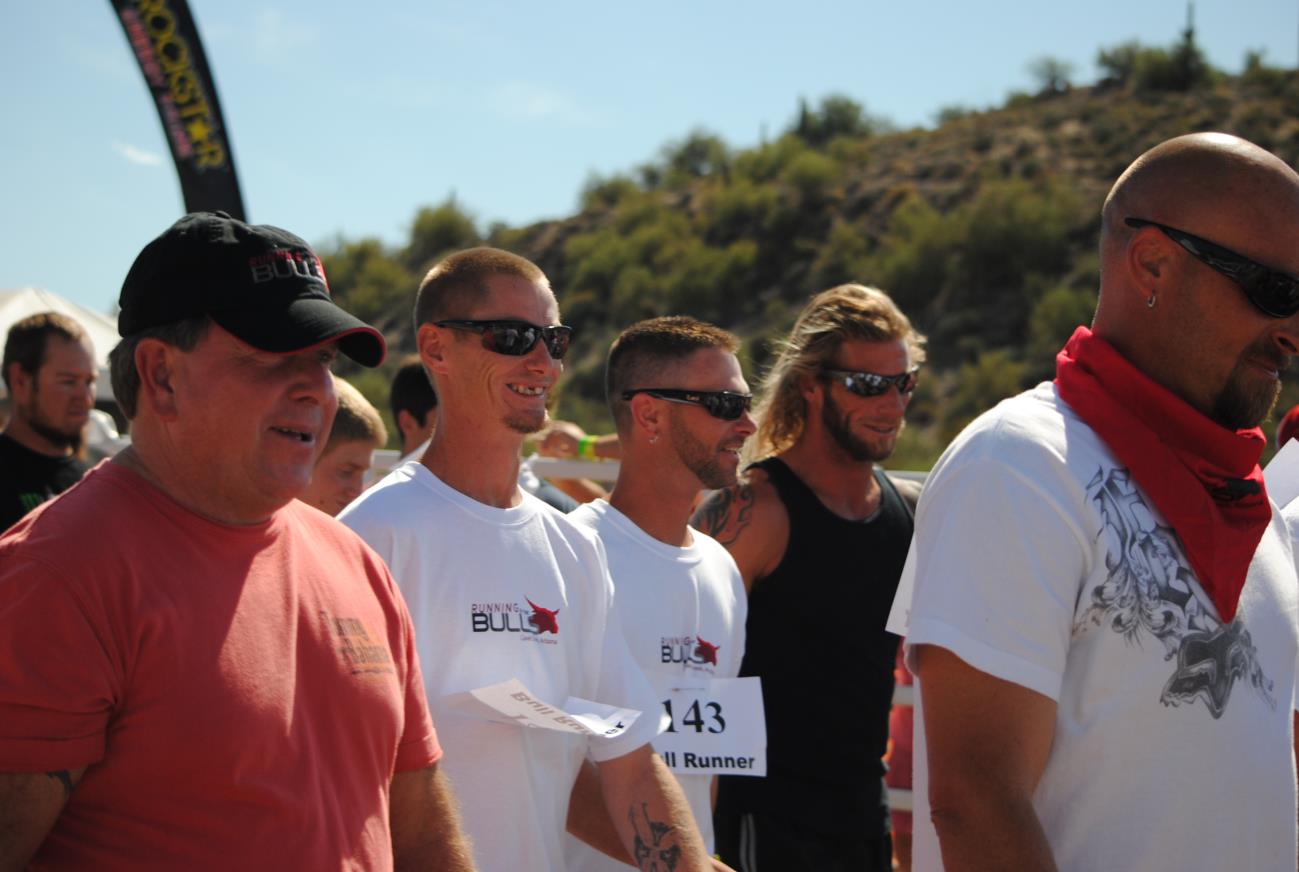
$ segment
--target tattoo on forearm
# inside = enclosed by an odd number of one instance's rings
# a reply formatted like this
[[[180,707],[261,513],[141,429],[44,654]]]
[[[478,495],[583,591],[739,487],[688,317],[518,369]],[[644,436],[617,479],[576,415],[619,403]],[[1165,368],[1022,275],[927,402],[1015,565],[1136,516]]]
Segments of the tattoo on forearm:
[[[751,521],[754,498],[751,485],[742,484],[736,487],[723,489],[710,496],[698,510],[693,520],[696,527],[716,539],[725,547],[734,543]]]
[[[57,780],[62,784],[66,798],[72,793],[73,785],[70,770],[60,770],[62,771],[48,772],[46,774],[49,778]]]
[[[654,821],[649,816],[646,803],[641,803],[641,811],[650,839],[648,843],[642,834],[634,805],[629,808],[628,816],[635,835],[633,857],[638,869],[644,872],[669,872],[676,869],[681,860],[682,849],[676,838],[676,828],[665,822]]]

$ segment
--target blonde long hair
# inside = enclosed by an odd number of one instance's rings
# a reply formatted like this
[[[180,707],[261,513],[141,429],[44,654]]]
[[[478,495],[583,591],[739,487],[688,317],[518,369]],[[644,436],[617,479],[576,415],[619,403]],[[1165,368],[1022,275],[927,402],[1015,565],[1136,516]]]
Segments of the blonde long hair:
[[[781,346],[779,356],[762,381],[761,396],[755,414],[758,430],[745,447],[745,461],[750,462],[780,453],[790,447],[803,432],[807,409],[801,389],[806,379],[816,377],[822,367],[832,360],[845,340],[884,341],[905,340],[913,366],[923,363],[925,337],[916,331],[909,320],[886,293],[876,288],[857,284],[843,284],[817,294],[803,311]]]

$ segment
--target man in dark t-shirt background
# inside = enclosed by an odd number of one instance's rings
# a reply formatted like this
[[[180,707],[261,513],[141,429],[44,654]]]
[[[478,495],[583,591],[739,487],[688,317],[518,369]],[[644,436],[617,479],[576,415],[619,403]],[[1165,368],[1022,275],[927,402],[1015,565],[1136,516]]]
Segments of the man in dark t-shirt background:
[[[3,353],[3,378],[10,397],[11,415],[0,437],[0,531],[7,530],[38,505],[67,489],[79,480],[88,466],[77,456],[82,443],[83,430],[93,406],[96,371],[92,346],[84,329],[73,319],[58,312],[45,312],[29,316],[10,326]]]
[[[693,525],[721,541],[735,559],[749,595],[746,648],[739,675],[761,678],[768,740],[766,777],[721,776],[715,814],[716,843],[722,860],[739,870],[816,869],[825,872],[887,872],[892,866],[886,798],[882,782],[898,638],[884,630],[911,537],[918,482],[891,479],[876,465],[892,454],[924,355],[924,340],[885,292],[849,283],[816,295],[802,312],[766,378],[755,416],[759,428],[744,452],[753,462],[738,485],[714,492],[697,512]]]

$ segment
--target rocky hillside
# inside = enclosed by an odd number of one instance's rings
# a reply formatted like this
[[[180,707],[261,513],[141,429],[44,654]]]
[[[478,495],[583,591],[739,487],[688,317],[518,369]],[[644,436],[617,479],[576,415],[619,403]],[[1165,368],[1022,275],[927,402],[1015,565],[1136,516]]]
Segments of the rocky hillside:
[[[809,295],[843,281],[861,281],[887,289],[930,339],[930,361],[894,464],[925,469],[959,427],[997,400],[1051,373],[1054,353],[1076,324],[1089,319],[1096,295],[1098,209],[1109,186],[1131,159],[1158,141],[1190,131],[1221,130],[1245,136],[1295,164],[1299,159],[1299,76],[1250,60],[1241,76],[1227,76],[1202,66],[1178,80],[1176,52],[1120,45],[1106,82],[1081,89],[1056,81],[1036,95],[1015,94],[1001,108],[976,112],[947,110],[932,129],[893,130],[847,98],[833,96],[800,111],[787,132],[753,149],[735,150],[703,131],[667,146],[657,161],[587,184],[578,214],[518,229],[498,225],[482,232],[455,201],[420,210],[407,247],[390,251],[375,240],[339,241],[325,255],[333,285],[344,303],[384,327],[397,351],[414,349],[408,321],[413,289],[425,268],[447,251],[484,241],[520,252],[543,266],[557,291],[565,319],[580,331],[557,413],[600,431],[609,426],[599,386],[603,354],[618,329],[644,316],[684,312],[719,323],[741,334],[751,382]],[[358,376],[358,383],[376,399],[386,396],[386,373]],[[1299,388],[1283,399],[1299,402]]]

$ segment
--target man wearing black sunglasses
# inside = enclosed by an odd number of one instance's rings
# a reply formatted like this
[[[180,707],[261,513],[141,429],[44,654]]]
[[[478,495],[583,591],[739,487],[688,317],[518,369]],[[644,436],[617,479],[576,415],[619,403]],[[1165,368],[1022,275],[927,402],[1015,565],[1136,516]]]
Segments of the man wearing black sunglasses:
[[[843,285],[818,294],[802,312],[764,384],[756,434],[745,454],[758,459],[740,484],[715,492],[696,514],[696,525],[718,538],[736,559],[749,592],[746,651],[741,676],[761,676],[768,738],[768,773],[765,778],[721,777],[715,825],[722,860],[743,869],[889,870],[892,865],[882,775],[898,639],[883,629],[912,532],[911,509],[919,486],[892,480],[876,465],[893,451],[924,355],[923,338],[884,292],[859,285]],[[828,706],[836,712],[832,718],[817,717]]]
[[[1001,404],[968,426],[933,468],[916,521],[913,594],[899,593],[899,614],[909,608],[908,646],[921,694],[916,725],[916,866],[955,869],[1283,869],[1296,863],[1295,692],[1299,591],[1286,520],[1270,501],[1258,463],[1265,442],[1258,426],[1276,402],[1282,369],[1299,350],[1299,176],[1282,160],[1243,140],[1222,134],[1193,134],[1164,142],[1140,157],[1114,184],[1102,210],[1100,294],[1092,328],[1079,327],[1057,358],[1057,378]]]
[[[594,534],[518,487],[522,439],[547,423],[547,400],[560,374],[572,331],[559,323],[558,304],[542,271],[525,259],[497,249],[481,248],[455,253],[434,266],[421,285],[415,307],[418,352],[439,397],[439,423],[421,460],[402,465],[350,506],[341,517],[386,559],[412,610],[430,709],[447,718],[438,735],[448,750],[446,769],[456,789],[478,867],[485,870],[564,869],[564,826],[608,850],[644,861],[676,856],[679,869],[708,869],[705,848],[677,782],[649,744],[658,732],[659,699],[628,652],[612,599],[613,593],[604,553]],[[570,697],[642,713],[611,726],[612,735],[583,737],[550,729],[528,729],[501,713],[467,715],[454,698],[512,680],[518,681],[544,711],[568,710]],[[588,756],[601,773],[594,794],[579,790],[568,813],[577,773]]]
[[[666,709],[676,731],[686,731],[692,705],[699,704],[715,735],[729,724],[732,734],[740,724],[709,696],[712,679],[735,679],[744,649],[745,592],[736,562],[717,541],[687,525],[700,489],[726,487],[735,484],[741,446],[754,431],[747,385],[735,354],[739,340],[722,329],[681,315],[641,321],[624,331],[612,345],[606,369],[606,389],[622,452],[620,472],[609,499],[590,502],[571,513],[574,520],[597,532],[606,549],[624,631],[633,656],[666,695],[675,687],[699,687],[701,695]],[[677,774],[710,852],[712,848],[712,775],[689,768],[682,753],[675,755]],[[581,844],[572,843],[569,868],[573,872],[614,871],[627,868]],[[753,687],[753,708],[760,712],[760,693]]]

